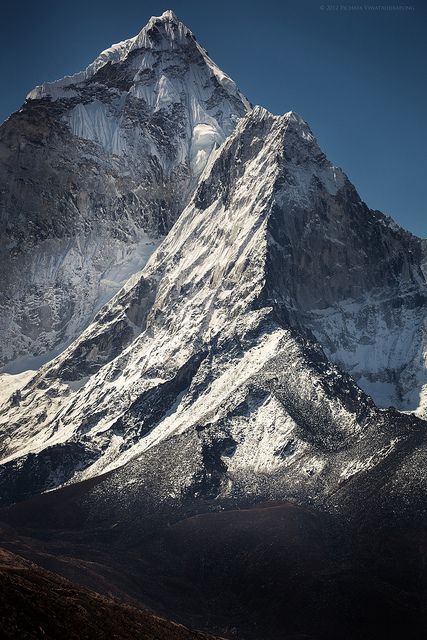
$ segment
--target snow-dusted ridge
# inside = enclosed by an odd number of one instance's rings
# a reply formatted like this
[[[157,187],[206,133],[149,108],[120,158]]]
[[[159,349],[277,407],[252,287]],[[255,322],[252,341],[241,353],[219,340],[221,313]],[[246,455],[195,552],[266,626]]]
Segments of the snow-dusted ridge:
[[[16,478],[22,492],[47,490],[154,456],[172,475],[175,490],[207,496],[230,496],[239,491],[265,497],[265,473],[280,495],[307,497],[330,491],[361,473],[369,473],[418,437],[421,421],[389,411],[380,411],[343,370],[365,321],[353,315],[353,327],[343,312],[343,302],[350,298],[368,300],[381,288],[394,303],[374,313],[375,322],[388,323],[388,331],[398,334],[402,315],[408,312],[421,349],[424,339],[422,319],[424,287],[419,268],[418,241],[381,224],[361,200],[346,177],[323,156],[307,124],[292,112],[276,117],[258,106],[238,122],[234,131],[209,160],[190,202],[142,271],[131,278],[67,351],[46,366],[4,406],[1,416],[1,454],[0,483],[6,496],[16,496]],[[332,307],[336,310],[335,334],[322,321],[322,313]],[[380,375],[397,375],[393,364],[395,342],[390,341],[388,367]],[[412,360],[406,365],[422,371],[422,361]],[[375,377],[368,360],[362,365]],[[376,326],[368,317],[366,331]],[[156,489],[165,500],[163,484]],[[374,330],[367,337],[375,341]]]

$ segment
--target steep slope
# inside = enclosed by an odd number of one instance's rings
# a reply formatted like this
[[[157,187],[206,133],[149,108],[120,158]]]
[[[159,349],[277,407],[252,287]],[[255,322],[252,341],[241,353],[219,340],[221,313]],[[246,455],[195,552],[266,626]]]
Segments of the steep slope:
[[[347,374],[328,360],[313,332],[322,340],[317,311],[362,295],[369,299],[378,288],[395,296],[404,312],[407,299],[413,322],[422,317],[423,281],[419,263],[422,251],[418,240],[388,225],[361,202],[345,175],[325,159],[306,124],[292,112],[277,118],[258,107],[242,120],[223,146],[213,154],[193,198],[173,228],[141,273],[133,277],[74,344],[5,403],[2,417],[0,484],[4,501],[11,501],[124,466],[106,482],[107,493],[118,496],[126,486],[126,510],[132,503],[131,495],[147,502],[144,509],[180,509],[187,501],[236,500],[282,497],[327,504],[337,489],[357,476],[367,477],[378,469],[404,467],[396,491],[408,495],[410,479],[419,481],[424,492],[418,458],[412,464],[412,453],[425,440],[425,422],[391,411],[380,411]],[[390,313],[391,329],[398,331],[394,315]]]
[[[0,287],[0,364],[9,363],[6,371],[14,372],[37,368],[79,334],[100,307],[121,287],[131,274],[140,270],[188,201],[211,152],[231,133],[237,120],[251,108],[231,79],[218,69],[191,33],[170,10],[159,17],[153,17],[138,35],[106,50],[83,72],[36,88],[30,92],[24,106],[0,126],[0,264],[4,275]]]

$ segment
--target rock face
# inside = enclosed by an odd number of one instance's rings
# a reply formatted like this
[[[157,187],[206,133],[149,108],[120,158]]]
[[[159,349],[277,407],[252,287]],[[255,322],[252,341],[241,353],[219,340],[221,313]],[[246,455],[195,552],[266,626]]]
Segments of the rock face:
[[[284,498],[328,506],[354,499],[353,485],[362,496],[369,478],[380,477],[403,505],[409,498],[414,482],[419,484],[419,503],[425,491],[422,469],[425,452],[425,422],[393,410],[380,410],[346,372],[380,382],[381,376],[393,378],[397,387],[412,370],[422,379],[424,362],[407,352],[406,371],[396,359],[404,354],[387,334],[401,335],[403,322],[414,342],[414,352],[422,352],[425,293],[421,241],[391,224],[382,214],[368,210],[344,174],[325,159],[305,122],[292,112],[277,118],[258,106],[243,119],[219,150],[212,153],[192,199],[142,272],[133,277],[66,351],[44,367],[3,405],[2,422],[0,485],[4,502],[115,470],[102,482],[101,496],[116,496],[114,509],[130,509],[139,499],[138,513],[154,509],[178,510],[187,504]],[[383,369],[374,359],[359,360],[358,368],[348,366],[356,345],[370,342],[372,350],[386,350]],[[354,313],[348,320],[349,299],[353,301]],[[336,319],[330,332],[332,313]]]
[[[85,328],[95,313],[136,271],[140,270],[187,203],[210,154],[232,132],[237,120],[251,108],[231,80],[213,63],[191,32],[168,10],[160,17],[151,19],[138,35],[105,51],[83,72],[36,88],[30,92],[24,106],[0,127],[0,260],[3,276],[0,286],[0,364],[9,363],[6,371],[15,372],[37,367],[61,350]]]

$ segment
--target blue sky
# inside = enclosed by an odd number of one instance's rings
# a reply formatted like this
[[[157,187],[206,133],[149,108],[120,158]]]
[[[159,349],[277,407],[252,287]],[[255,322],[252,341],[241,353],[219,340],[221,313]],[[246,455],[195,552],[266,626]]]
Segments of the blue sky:
[[[427,3],[388,0],[362,3],[343,1],[336,5],[314,0],[266,0],[255,2],[240,0],[145,2],[129,0],[76,0],[72,2],[23,0],[19,3],[3,1],[0,29],[2,91],[0,97],[0,122],[21,105],[27,92],[35,85],[82,69],[109,45],[136,34],[150,17],[171,8],[193,32],[219,66],[231,76],[253,104],[261,104],[274,113],[295,110],[307,120],[327,156],[345,171],[369,206],[393,216],[402,226],[423,237],[427,236],[426,158],[427,142],[427,84],[425,80],[427,61]]]

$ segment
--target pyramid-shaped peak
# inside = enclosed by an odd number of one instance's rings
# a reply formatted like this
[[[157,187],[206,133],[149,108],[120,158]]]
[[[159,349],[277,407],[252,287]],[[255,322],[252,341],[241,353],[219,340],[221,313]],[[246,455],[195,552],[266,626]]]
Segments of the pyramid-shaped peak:
[[[174,21],[172,22],[179,22],[179,21],[176,15],[172,10],[168,9],[169,10],[164,11],[162,15],[158,18],[155,19]]]
[[[137,35],[112,45],[100,53],[97,57],[85,70],[59,80],[45,83],[35,88],[27,95],[27,99],[36,99],[48,96],[56,98],[62,96],[64,87],[84,81],[91,77],[102,67],[108,63],[117,63],[123,61],[133,50],[144,49],[154,51],[168,51],[177,49],[190,44],[202,51],[201,47],[197,44],[191,30],[179,20],[173,10],[167,10],[160,16],[152,16]]]
[[[158,26],[165,26],[172,23],[175,27],[177,26],[182,28],[189,32],[190,31],[183,22],[179,20],[175,13],[171,10],[167,10],[159,16],[151,16],[148,22],[142,30],[143,31],[151,28],[155,25]]]
[[[134,39],[130,49],[139,48],[163,48],[166,42],[166,48],[172,47],[188,42],[188,38],[193,35],[190,29],[178,19],[175,13],[171,10],[167,10],[160,16],[152,16],[144,27]]]

